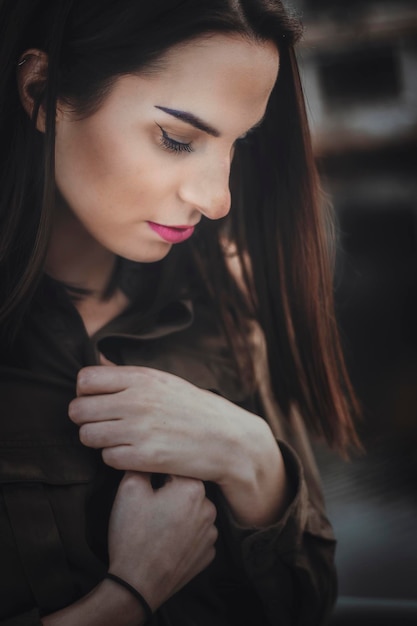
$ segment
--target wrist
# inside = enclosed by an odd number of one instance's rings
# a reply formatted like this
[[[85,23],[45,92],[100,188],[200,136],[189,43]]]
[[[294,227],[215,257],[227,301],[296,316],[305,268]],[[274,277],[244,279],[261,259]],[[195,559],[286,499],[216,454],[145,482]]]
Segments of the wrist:
[[[267,423],[260,418],[250,414],[246,427],[242,428],[239,442],[231,447],[227,456],[228,464],[228,469],[219,485],[229,504],[232,513],[239,524],[248,527],[264,527],[278,521],[285,511],[289,502],[289,490],[283,458],[278,445]]]
[[[153,612],[147,601],[141,593],[127,581],[120,577],[108,571],[105,578],[120,586],[130,592],[130,593],[136,600],[142,608],[146,617],[146,621],[150,621],[152,618]]]

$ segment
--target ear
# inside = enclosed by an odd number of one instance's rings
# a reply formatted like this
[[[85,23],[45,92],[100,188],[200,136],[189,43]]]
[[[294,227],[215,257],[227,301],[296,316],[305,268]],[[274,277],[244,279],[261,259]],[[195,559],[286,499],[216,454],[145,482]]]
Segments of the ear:
[[[21,55],[17,68],[17,81],[19,94],[22,105],[29,117],[32,118],[34,110],[39,98],[44,90],[45,84],[47,79],[48,57],[46,53],[37,49],[30,49]],[[42,103],[37,114],[36,127],[40,132],[45,132],[45,108]]]

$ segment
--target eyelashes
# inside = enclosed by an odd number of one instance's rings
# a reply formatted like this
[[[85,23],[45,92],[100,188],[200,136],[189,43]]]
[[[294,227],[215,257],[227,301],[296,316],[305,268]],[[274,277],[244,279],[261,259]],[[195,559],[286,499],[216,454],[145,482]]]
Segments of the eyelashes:
[[[157,125],[160,129],[161,133],[160,140],[161,146],[166,150],[175,154],[182,153],[189,153],[193,151],[191,142],[188,143],[180,142],[171,138],[165,130],[158,124]]]
[[[159,142],[163,149],[174,154],[189,153],[193,152],[194,150],[191,142],[181,142],[172,138],[169,135],[162,126],[155,122],[161,133],[159,138]],[[235,150],[238,146],[251,144],[254,132],[255,129],[251,129],[235,141],[233,147]]]

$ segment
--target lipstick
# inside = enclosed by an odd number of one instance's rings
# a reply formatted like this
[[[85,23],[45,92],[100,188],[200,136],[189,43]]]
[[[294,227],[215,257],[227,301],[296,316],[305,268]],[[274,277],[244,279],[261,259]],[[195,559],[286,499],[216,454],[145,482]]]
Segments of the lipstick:
[[[149,221],[148,223],[151,229],[159,235],[164,240],[169,243],[180,243],[186,240],[191,237],[195,229],[195,226],[169,226],[163,225]]]

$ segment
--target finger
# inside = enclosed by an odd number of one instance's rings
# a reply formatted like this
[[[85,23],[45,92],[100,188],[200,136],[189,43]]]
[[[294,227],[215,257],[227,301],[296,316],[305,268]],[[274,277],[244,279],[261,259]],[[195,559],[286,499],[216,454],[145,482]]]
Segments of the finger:
[[[77,393],[77,396],[98,394],[103,393],[114,393],[123,389],[127,386],[121,382],[121,375],[119,371],[119,366],[109,365],[105,367],[101,366],[91,366],[83,368],[78,372],[76,389]]]
[[[104,463],[118,470],[130,470],[151,473],[159,473],[166,474],[170,473],[168,465],[158,462],[156,455],[152,454],[147,446],[132,445],[130,437],[125,437],[123,443],[113,446],[103,447],[102,456]]]
[[[130,490],[132,491],[132,496],[136,497],[138,496],[138,492],[147,493],[150,495],[154,492],[151,485],[151,477],[149,473],[144,472],[130,471],[126,471],[126,472],[119,485],[119,489]]]
[[[101,366],[89,366],[80,370],[77,377],[77,395],[109,394],[124,390],[130,386],[135,386],[143,384],[150,380],[155,380],[164,381],[169,377],[174,378],[174,376],[155,369],[139,366],[119,366],[109,365],[105,367]]]
[[[170,474],[167,467],[157,461],[152,453],[144,447],[135,446],[130,443],[131,437],[123,438],[125,442],[118,445],[103,447],[102,456],[104,463],[115,469],[122,470],[129,470],[150,473]]]
[[[123,400],[122,394],[85,396],[73,399],[69,404],[68,409],[68,415],[73,422],[79,425],[86,423],[120,419],[124,411]]]
[[[92,423],[88,423],[81,426],[79,432],[79,437],[82,444],[95,449],[103,448],[128,444],[128,435],[119,427],[117,422],[108,421],[110,422]]]
[[[109,466],[115,469],[120,470],[131,471],[135,469],[132,466],[130,448],[132,447],[128,445],[121,445],[102,449],[102,458],[104,463]],[[146,473],[149,477],[151,473],[147,470],[140,470],[141,473]]]

